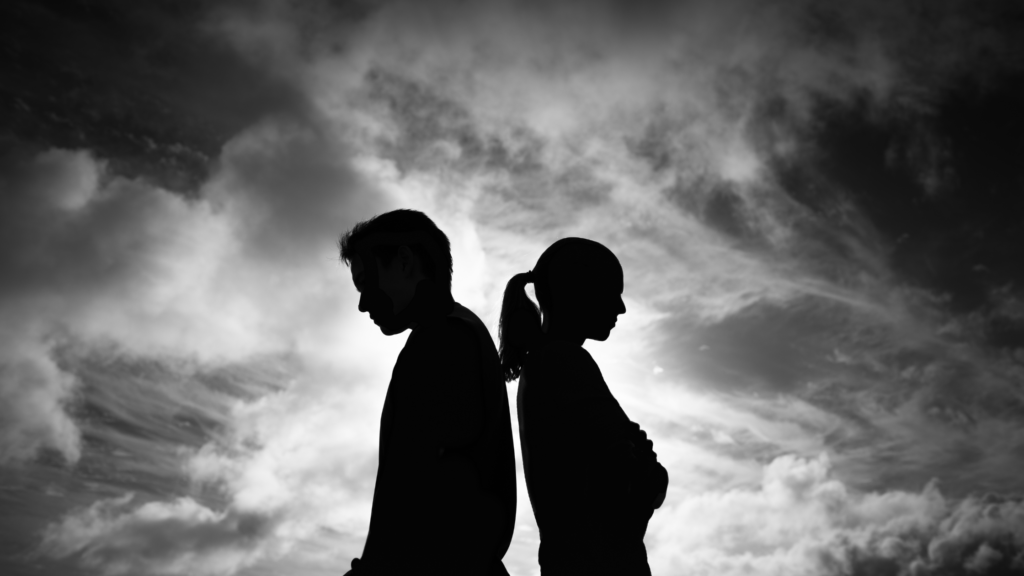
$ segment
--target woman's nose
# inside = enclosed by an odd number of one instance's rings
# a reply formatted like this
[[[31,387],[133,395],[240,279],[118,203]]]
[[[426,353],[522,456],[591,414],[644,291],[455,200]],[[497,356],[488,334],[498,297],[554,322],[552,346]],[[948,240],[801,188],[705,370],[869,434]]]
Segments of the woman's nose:
[[[358,310],[361,312],[366,312],[369,310],[366,306],[366,297],[365,293],[360,293],[360,297],[358,303]]]

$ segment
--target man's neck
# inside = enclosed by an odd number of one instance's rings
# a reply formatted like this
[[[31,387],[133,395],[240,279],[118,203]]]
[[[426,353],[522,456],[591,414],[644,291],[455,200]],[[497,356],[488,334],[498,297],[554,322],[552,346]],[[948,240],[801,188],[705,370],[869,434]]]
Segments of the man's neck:
[[[407,323],[410,329],[414,330],[419,327],[432,322],[449,314],[453,307],[453,301],[450,293],[429,279],[423,279],[417,284],[415,294],[407,307],[399,314],[406,317]]]

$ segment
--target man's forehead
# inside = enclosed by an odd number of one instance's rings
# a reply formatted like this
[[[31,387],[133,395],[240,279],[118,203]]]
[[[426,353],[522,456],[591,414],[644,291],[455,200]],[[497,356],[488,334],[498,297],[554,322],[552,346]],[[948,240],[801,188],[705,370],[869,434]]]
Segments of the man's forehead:
[[[362,260],[359,256],[355,256],[350,261],[350,266],[352,281],[357,290],[361,291],[366,279],[365,269]]]

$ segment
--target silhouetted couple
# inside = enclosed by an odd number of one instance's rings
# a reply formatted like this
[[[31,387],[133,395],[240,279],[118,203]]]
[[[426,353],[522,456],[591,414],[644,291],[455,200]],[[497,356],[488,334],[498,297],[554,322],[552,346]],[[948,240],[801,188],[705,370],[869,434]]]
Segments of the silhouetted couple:
[[[511,542],[516,508],[515,468],[509,408],[504,383],[519,377],[518,414],[526,483],[541,537],[539,560],[543,575],[650,575],[643,540],[649,518],[664,499],[668,478],[644,432],[626,416],[606,385],[596,363],[582,346],[586,339],[606,340],[622,312],[623,271],[613,253],[599,243],[579,238],[563,238],[545,250],[532,271],[514,276],[506,287],[500,322],[500,356],[483,322],[451,297],[452,260],[448,238],[426,215],[412,210],[396,210],[360,223],[340,238],[341,259],[351,266],[353,282],[360,293],[359,306],[387,336],[412,330],[395,365],[381,415],[379,460],[369,531],[362,557],[352,561],[351,575],[505,575],[502,559]],[[540,311],[524,293],[527,282],[534,284]]]

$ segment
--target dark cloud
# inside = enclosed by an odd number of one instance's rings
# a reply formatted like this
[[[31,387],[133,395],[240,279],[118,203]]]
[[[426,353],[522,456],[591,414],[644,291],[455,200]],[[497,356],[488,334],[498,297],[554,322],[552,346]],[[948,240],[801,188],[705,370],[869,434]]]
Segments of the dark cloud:
[[[888,263],[902,280],[950,295],[951,312],[968,312],[985,304],[988,291],[997,284],[1024,282],[1017,262],[1022,258],[1019,222],[1024,208],[1013,191],[1020,186],[1020,177],[1009,158],[1024,151],[1022,132],[1014,128],[1024,121],[1014,103],[1022,96],[1020,80],[1007,79],[998,93],[987,94],[979,86],[961,86],[942,97],[934,116],[921,121],[934,126],[932,135],[921,135],[916,126],[901,127],[900,122],[876,122],[852,108],[822,115],[817,133],[818,159],[805,167],[824,174],[830,184],[846,191],[885,240]],[[941,192],[927,183],[933,174],[938,174]],[[939,146],[938,151],[917,152],[916,146]],[[939,144],[920,144],[914,139],[939,140]]]
[[[301,274],[319,275],[336,261],[335,244],[338,233],[379,208],[381,202],[352,172],[335,140],[302,124],[279,121],[260,124],[232,142],[221,159],[221,169],[200,198],[187,198],[144,182],[111,175],[106,165],[86,152],[51,150],[35,156],[20,149],[4,158],[5,207],[0,218],[0,313],[5,318],[0,333],[0,366],[8,375],[0,384],[8,413],[0,425],[0,461],[29,459],[41,446],[59,449],[72,461],[79,457],[78,432],[63,410],[77,379],[54,363],[51,352],[67,338],[118,346],[133,353],[196,356],[205,360],[236,359],[247,355],[286,350],[296,335],[282,326],[307,314],[322,314],[317,303],[327,306],[337,298],[318,281],[294,290],[258,316],[264,319],[263,332],[248,331],[236,323],[254,320],[241,309],[231,313],[215,302],[230,298],[233,306],[252,306]]]
[[[59,449],[71,460],[79,458],[78,431],[62,410],[76,380],[53,362],[50,352],[63,330],[72,325],[89,326],[88,315],[124,295],[125,288],[147,290],[148,280],[160,265],[144,256],[163,250],[187,211],[186,201],[127,181],[114,181],[108,188],[101,185],[103,169],[86,153],[56,150],[31,158],[17,155],[6,173],[0,264],[5,273],[0,278],[0,312],[4,319],[0,335],[0,363],[7,374],[1,385],[10,413],[3,419],[2,460],[24,459],[43,446]]]
[[[480,276],[496,286],[561,234],[591,235],[615,247],[628,271],[629,310],[654,324],[655,353],[637,337],[631,367],[670,382],[662,398],[623,395],[624,404],[670,406],[694,390],[718,399],[701,418],[677,417],[659,439],[680,472],[713,480],[714,493],[676,495],[668,507],[703,513],[672,518],[651,530],[652,556],[668,574],[692,559],[695,573],[792,572],[810,558],[820,560],[811,573],[931,573],[1014,569],[1016,511],[953,499],[980,490],[1010,491],[1021,464],[1019,258],[1018,156],[1019,44],[1013,2],[748,2],[157,2],[18,2],[4,5],[0,121],[9,127],[2,170],[0,371],[0,460],[55,464],[54,448],[108,492],[88,494],[94,505],[51,513],[47,554],[112,572],[231,573],[330,527],[357,554],[354,521],[369,503],[373,461],[362,425],[373,427],[355,372],[373,373],[376,349],[353,333],[358,322],[328,313],[349,304],[332,246],[338,231],[400,200],[440,215]],[[260,397],[262,373],[215,380],[177,365],[167,373],[139,368],[124,389],[109,384],[127,363],[92,365],[122,355],[194,358],[200,365],[283,351],[304,359],[291,375],[338,357],[356,367],[316,376],[263,401],[239,403],[223,421],[199,402],[210,389],[237,390],[212,403]],[[831,450],[840,482],[826,474],[828,466],[789,457],[770,464],[760,489],[736,489],[748,467],[789,450]],[[950,536],[979,518],[999,517],[982,537]],[[128,488],[146,504],[111,499]],[[938,476],[948,496],[920,486]],[[168,387],[136,400],[127,390]]]
[[[697,574],[738,574],[756,572],[845,576],[863,575],[924,576],[984,574],[989,575],[1021,574],[1024,569],[1024,535],[1021,531],[1024,504],[1019,497],[973,496],[961,499],[948,498],[934,481],[914,489],[871,492],[855,491],[831,475],[828,457],[808,459],[783,455],[764,465],[759,487],[730,489],[668,505],[667,518],[656,516],[651,522],[662,525],[663,535],[672,537],[682,548],[662,567]],[[704,545],[690,548],[697,541]]]
[[[222,145],[244,128],[269,115],[303,115],[308,107],[300,90],[242,57],[209,22],[216,10],[229,6],[195,0],[138,3],[120,0],[57,0],[42,2],[15,0],[0,7],[0,35],[3,39],[0,58],[0,126],[39,152],[52,147],[90,150],[97,158],[108,160],[112,172],[130,177],[144,177],[169,189],[193,192],[207,177]]]
[[[500,155],[505,152],[498,141],[487,142],[478,130],[471,113],[462,105],[433,91],[430,86],[383,70],[370,70],[366,76],[367,98],[386,109],[386,113],[394,123],[395,133],[379,142],[383,156],[391,159],[402,173],[418,169],[432,170],[450,154],[455,167],[465,170],[480,170],[492,154]],[[445,145],[453,147],[451,152],[441,149]],[[495,147],[493,151],[489,149],[489,144]]]
[[[844,538],[837,540],[837,549],[825,551],[822,555],[828,573],[856,576],[881,574],[925,576],[1011,575],[1024,574],[1024,534],[1020,529],[1024,522],[1024,502],[1017,499],[994,496],[968,497],[950,505],[947,512],[936,524],[921,526],[910,525],[887,534],[873,534],[869,539]]]
[[[766,394],[787,393],[797,394],[811,382],[833,371],[828,358],[837,344],[832,338],[843,331],[843,324],[849,321],[847,312],[834,303],[808,299],[785,305],[756,305],[709,326],[692,327],[686,319],[667,320],[679,326],[663,325],[664,333],[678,335],[676,339],[665,341],[658,355],[660,366],[680,372],[684,377],[716,388]]]
[[[978,490],[1013,491],[1024,444],[1024,406],[1018,384],[1022,371],[1014,353],[1002,352],[987,346],[986,318],[977,320],[982,329],[958,328],[943,309],[925,297],[914,306],[924,307],[913,313],[918,327],[905,318],[893,317],[838,301],[807,297],[782,305],[756,304],[715,323],[696,323],[679,319],[662,320],[658,364],[692,389],[707,389],[742,398],[796,397],[838,418],[843,424],[822,437],[824,444],[835,451],[838,470],[849,483],[863,489],[913,488],[933,477],[941,478],[951,495],[960,497]],[[717,452],[730,452],[729,446],[710,447]]]
[[[234,506],[220,483],[192,484],[183,468],[189,454],[229,433],[233,408],[278,390],[295,379],[301,367],[289,364],[286,376],[268,367],[301,347],[306,359],[332,347],[345,294],[337,285],[336,235],[359,220],[382,210],[385,201],[355,175],[330,119],[314,114],[297,78],[281,76],[234,45],[218,24],[238,5],[201,3],[54,2],[5,4],[2,106],[0,261],[0,467],[25,483],[4,486],[3,560],[19,569],[31,563],[19,554],[37,545],[38,527],[54,522],[33,565],[133,574],[143,572],[231,573],[277,549],[273,513]],[[142,506],[115,497],[127,490],[141,495]],[[255,451],[247,438],[233,454]],[[68,506],[90,500],[95,504],[75,511]]]
[[[383,108],[386,116],[393,124],[393,130],[386,130],[377,143],[381,156],[394,162],[397,169],[404,174],[416,170],[430,172],[441,167],[467,173],[504,173],[514,176],[529,176],[547,168],[543,162],[544,139],[524,125],[514,126],[506,133],[496,132],[493,126],[483,125],[464,104],[435,90],[435,86],[380,69],[371,69],[365,76],[365,95],[370,106]]]
[[[429,84],[374,68],[366,74],[365,96],[372,107],[380,107],[390,124],[375,144],[377,153],[392,162],[401,174],[433,174],[451,171],[466,179],[481,178],[485,191],[474,205],[475,217],[496,227],[519,231],[529,230],[548,235],[554,240],[557,229],[567,227],[588,208],[600,206],[608,202],[613,185],[603,180],[584,158],[574,162],[550,162],[545,156],[545,147],[552,143],[525,125],[495,126],[476,118],[468,107]]]
[[[207,197],[212,204],[235,212],[232,217],[237,225],[236,238],[253,259],[282,270],[306,266],[322,257],[322,247],[335,244],[338,235],[361,219],[384,210],[384,202],[369,183],[355,173],[349,162],[351,152],[345,143],[329,130],[330,119],[321,117],[318,122],[269,121],[252,126],[244,136],[228,144],[221,159],[221,170],[210,184]]]
[[[182,573],[209,575],[232,573],[255,562],[265,552],[260,545],[273,529],[274,519],[258,514],[215,512],[186,497],[172,502],[149,502],[132,508],[132,494],[121,498],[98,501],[59,524],[48,527],[39,553],[56,558],[76,556],[80,565],[108,575],[151,573],[157,574]]]

